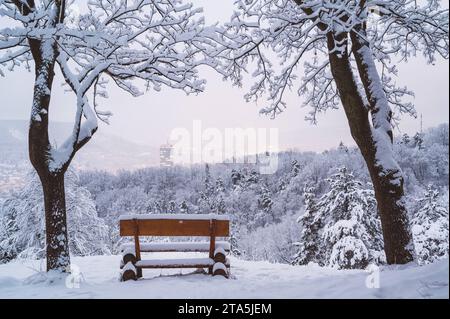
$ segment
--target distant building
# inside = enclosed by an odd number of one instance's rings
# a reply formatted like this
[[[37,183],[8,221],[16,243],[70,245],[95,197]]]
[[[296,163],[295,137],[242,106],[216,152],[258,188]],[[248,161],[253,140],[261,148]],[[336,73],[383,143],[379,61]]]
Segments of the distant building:
[[[174,163],[172,157],[173,145],[169,144],[165,144],[160,146],[160,166],[163,167],[172,167]]]

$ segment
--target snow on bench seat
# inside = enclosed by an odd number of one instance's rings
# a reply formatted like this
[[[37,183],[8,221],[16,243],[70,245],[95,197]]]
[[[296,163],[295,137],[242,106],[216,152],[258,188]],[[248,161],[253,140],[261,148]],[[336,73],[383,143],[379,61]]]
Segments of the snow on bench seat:
[[[230,217],[226,215],[208,214],[129,214],[127,215],[121,215],[119,218],[120,221],[127,220],[156,220],[160,219],[167,220],[211,220],[215,219],[216,220],[230,220]]]
[[[210,247],[210,242],[165,242],[163,243],[140,243],[140,251],[143,252],[208,252]],[[216,249],[221,248],[226,251],[230,251],[230,243],[223,241],[218,241],[215,245]],[[132,243],[128,244],[124,244],[120,247],[122,252],[129,251],[134,251],[135,247],[136,246]]]
[[[210,258],[194,258],[188,259],[184,258],[182,259],[161,259],[145,260],[137,261],[135,265],[138,268],[205,268],[213,266],[216,262]],[[226,264],[229,268],[229,262],[227,259]]]

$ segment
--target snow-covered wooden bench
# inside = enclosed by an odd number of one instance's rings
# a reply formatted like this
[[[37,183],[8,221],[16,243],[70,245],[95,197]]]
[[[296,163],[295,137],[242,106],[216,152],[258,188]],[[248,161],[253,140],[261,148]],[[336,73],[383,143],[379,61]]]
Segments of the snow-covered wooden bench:
[[[230,244],[226,241],[216,241],[216,237],[229,237],[229,218],[223,215],[205,214],[153,214],[149,215],[124,215],[120,217],[120,236],[134,236],[134,243],[121,245],[122,258],[121,265],[123,281],[142,277],[142,269],[161,268],[208,268],[209,274],[228,277],[230,265],[226,255],[230,250]],[[209,256],[205,258],[159,259],[141,260],[141,252],[208,252]],[[209,237],[209,242],[172,242],[140,243],[139,236],[184,236],[189,237],[202,236]]]

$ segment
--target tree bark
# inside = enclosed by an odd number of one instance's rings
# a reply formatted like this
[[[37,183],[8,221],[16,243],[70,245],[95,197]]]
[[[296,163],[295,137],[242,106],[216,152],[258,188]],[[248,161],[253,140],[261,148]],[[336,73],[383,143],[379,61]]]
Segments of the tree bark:
[[[52,86],[54,78],[54,70],[56,58],[56,42],[52,40],[41,41],[33,39],[29,39],[30,46],[35,63],[35,83],[29,131],[29,154],[30,160],[40,179],[43,189],[45,209],[46,243],[47,271],[54,270],[65,272],[69,270],[70,261],[66,217],[66,210],[64,182],[65,169],[53,171],[49,165],[52,161],[51,146],[49,139],[48,127],[49,121],[48,117],[51,95]],[[45,59],[42,52],[46,50],[46,55]]]
[[[65,196],[64,179],[64,173],[58,173],[56,174],[50,174],[41,180],[44,192],[45,211],[46,231],[46,241],[47,271],[52,270],[56,270],[64,272],[69,270],[70,261],[68,239]]]
[[[391,121],[392,119],[392,112],[389,105],[382,86],[382,82],[378,74],[369,44],[358,35],[352,32],[351,36],[353,48],[352,51],[355,58],[358,70],[369,104],[370,111],[372,119],[372,135],[374,134],[373,130],[378,130],[378,134],[385,134],[374,143],[375,153],[375,160],[371,161],[370,169],[369,169],[372,179],[378,204],[378,208],[382,225],[387,260],[389,264],[401,264],[413,261],[412,236],[410,232],[406,207],[404,201],[404,179],[403,174],[399,166],[394,159],[393,154],[389,155],[394,165],[384,165],[379,160],[378,152],[380,152],[379,148],[383,148],[388,147],[391,151],[391,145],[383,146],[379,143],[392,144],[394,140]],[[365,31],[362,27],[359,33],[365,35]]]
[[[347,118],[352,136],[359,148],[367,165],[373,184],[383,231],[384,247],[388,264],[404,264],[413,261],[412,245],[412,238],[409,229],[405,205],[403,200],[404,194],[402,173],[398,165],[386,168],[380,160],[381,152],[392,148],[392,131],[386,127],[373,127],[369,120],[369,114],[375,116],[378,111],[369,105],[365,105],[364,100],[359,91],[351,66],[347,49],[339,53],[334,50],[336,43],[341,43],[342,40],[348,40],[348,35],[342,35],[336,36],[330,32],[327,38],[328,42],[329,56],[332,74],[336,83]],[[363,65],[358,67],[365,89],[370,91],[374,79],[364,79]],[[386,134],[386,138],[374,138],[374,129],[386,129],[380,134]],[[396,164],[392,156],[389,160]],[[377,125],[376,120],[372,119],[373,124]],[[366,94],[370,101],[370,96]],[[390,118],[385,120],[390,121]]]
[[[64,180],[65,173],[75,152],[87,142],[89,137],[80,142],[71,157],[62,167],[57,168],[50,166],[53,161],[52,154],[52,147],[49,140],[48,126],[49,120],[48,118],[52,86],[54,78],[54,70],[58,53],[56,39],[49,37],[35,38],[29,36],[28,41],[35,65],[35,80],[28,139],[29,155],[31,163],[39,177],[43,188],[45,207],[46,235],[47,270],[69,271],[70,261],[66,215]],[[66,0],[56,0],[48,6],[53,6],[54,16],[46,22],[54,27],[64,21]],[[14,4],[23,16],[27,16],[36,9],[34,0],[21,1],[13,0]]]

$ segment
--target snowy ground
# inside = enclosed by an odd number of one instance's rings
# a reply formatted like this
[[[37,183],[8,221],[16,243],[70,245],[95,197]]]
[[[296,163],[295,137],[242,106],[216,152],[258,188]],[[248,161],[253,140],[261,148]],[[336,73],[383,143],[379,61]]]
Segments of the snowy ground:
[[[78,288],[67,288],[64,279],[51,283],[35,280],[43,274],[38,271],[44,267],[43,262],[14,262],[0,266],[0,298],[215,298],[219,299],[234,298],[449,298],[449,260],[447,259],[432,265],[421,267],[414,266],[392,267],[384,267],[380,273],[380,289],[370,289],[366,287],[368,273],[363,271],[341,271],[313,266],[293,266],[263,262],[250,262],[231,258],[232,272],[233,278],[229,280],[219,277],[213,277],[202,274],[195,274],[188,270],[144,270],[144,278],[136,282],[118,282],[120,256],[96,256],[94,257],[76,257],[71,260],[81,271],[83,280]]]

